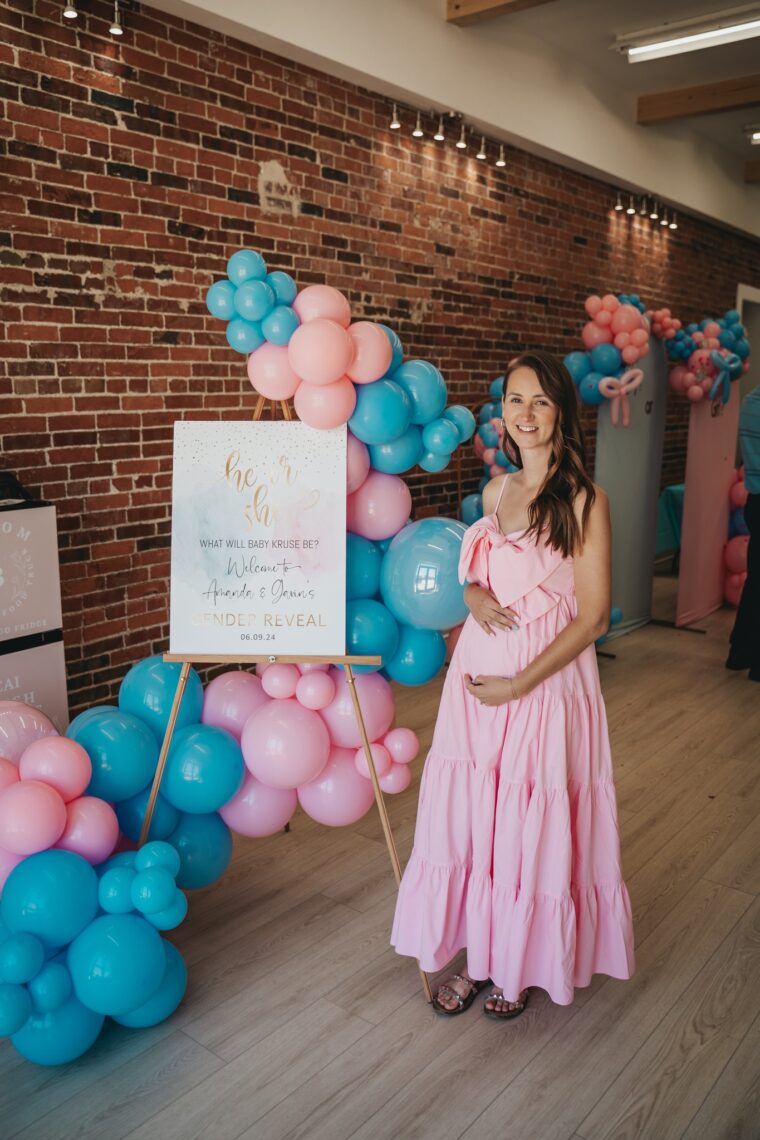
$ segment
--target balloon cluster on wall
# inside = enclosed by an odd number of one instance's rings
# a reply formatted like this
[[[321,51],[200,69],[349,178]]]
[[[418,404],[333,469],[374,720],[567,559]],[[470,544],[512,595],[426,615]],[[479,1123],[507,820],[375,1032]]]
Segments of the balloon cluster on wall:
[[[592,295],[586,299],[584,306],[590,319],[583,328],[581,335],[586,351],[571,352],[563,360],[577,387],[582,401],[591,406],[599,405],[606,399],[626,395],[619,385],[605,385],[604,380],[611,379],[625,382],[630,376],[630,371],[649,351],[649,325],[645,313],[645,306],[637,294],[608,294],[603,297]]]
[[[744,510],[747,500],[748,494],[744,481],[744,468],[740,467],[735,473],[735,479],[730,489],[729,498],[731,511],[729,525],[728,540],[725,547],[723,560],[725,573],[724,582],[724,597],[727,603],[738,607],[747,574],[749,531],[744,516]]]
[[[748,371],[751,347],[737,310],[728,310],[721,319],[705,318],[698,324],[692,323],[684,329],[679,325],[670,337],[670,328],[664,333],[666,349],[671,360],[676,362],[669,375],[670,386],[676,392],[686,396],[691,402],[698,402],[706,397],[712,401],[719,395],[724,404],[730,397],[730,385]],[[669,318],[669,309],[652,314],[654,319],[663,313]],[[658,332],[654,324],[653,331]]]

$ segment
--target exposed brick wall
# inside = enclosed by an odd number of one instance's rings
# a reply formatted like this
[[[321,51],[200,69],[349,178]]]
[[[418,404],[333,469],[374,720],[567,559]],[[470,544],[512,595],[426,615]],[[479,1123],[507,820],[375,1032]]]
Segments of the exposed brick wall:
[[[166,645],[171,434],[174,419],[248,415],[254,402],[241,358],[227,348],[221,325],[206,314],[203,295],[234,249],[251,245],[303,284],[326,281],[347,292],[356,315],[385,320],[399,331],[408,353],[432,358],[444,371],[453,400],[478,407],[488,383],[515,351],[533,344],[564,353],[577,346],[584,298],[592,290],[636,290],[654,307],[667,304],[687,321],[732,306],[737,282],[760,285],[758,244],[689,218],[674,235],[610,212],[610,186],[509,148],[504,172],[445,149],[388,132],[388,103],[374,94],[143,7],[128,14],[128,31],[119,45],[107,33],[110,3],[83,3],[79,27],[64,26],[52,0],[0,2],[3,181],[1,251],[5,326],[0,400],[3,464],[58,508],[67,656],[73,708],[109,699],[129,663]],[[450,473],[410,478],[418,513],[456,510],[456,477]],[[683,475],[687,404],[674,401],[669,416],[663,482]],[[263,162],[280,162],[288,181],[278,213],[261,208],[258,180]],[[478,466],[469,456],[463,464],[464,492],[477,484]]]

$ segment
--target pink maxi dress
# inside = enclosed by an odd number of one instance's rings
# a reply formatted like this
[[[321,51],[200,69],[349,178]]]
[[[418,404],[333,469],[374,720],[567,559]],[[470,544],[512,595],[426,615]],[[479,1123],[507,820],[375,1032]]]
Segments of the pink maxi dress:
[[[491,589],[500,604],[518,613],[519,630],[486,635],[471,615],[467,618],[448,670],[431,748],[423,771],[413,851],[400,886],[390,942],[400,954],[416,957],[424,971],[438,971],[466,946],[468,971],[473,978],[489,978],[514,1002],[525,987],[542,987],[556,1004],[571,1004],[575,986],[587,986],[596,972],[627,980],[635,970],[630,899],[621,875],[616,802],[606,717],[593,644],[526,696],[497,707],[484,706],[464,688],[464,674],[512,677],[528,665],[577,614],[572,560],[520,532],[502,534],[495,512],[472,525],[463,537],[458,576]]]

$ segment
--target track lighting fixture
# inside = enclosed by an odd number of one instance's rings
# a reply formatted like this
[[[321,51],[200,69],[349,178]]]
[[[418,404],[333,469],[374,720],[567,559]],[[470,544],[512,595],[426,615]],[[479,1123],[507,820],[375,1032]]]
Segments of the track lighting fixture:
[[[390,130],[398,130],[402,127],[398,117],[396,104],[394,102],[392,113],[392,118],[390,124]]]
[[[485,140],[483,136],[481,136],[481,141],[479,149],[475,157],[479,160],[486,160],[487,157],[485,149]]]
[[[440,116],[438,128],[436,132],[433,137],[437,141],[441,142],[445,140],[443,117],[444,116]]]
[[[622,212],[624,208],[621,197],[621,193],[619,190],[617,193],[616,202],[614,208],[616,212]]]
[[[71,0],[65,4],[65,6],[62,14],[64,19],[70,20],[74,20],[78,18],[78,14],[75,3]]]
[[[669,224],[669,230],[678,230],[677,217],[674,210],[671,220]]]
[[[119,0],[115,0],[114,5],[114,15],[113,20],[109,28],[109,31],[112,36],[123,36],[123,28],[121,22],[121,18]]]
[[[413,137],[418,138],[422,138],[424,134],[421,124],[421,116],[418,111],[416,119],[416,124],[412,132]]]
[[[633,195],[629,195],[629,204],[625,211],[629,215],[635,215],[636,211],[633,198]]]
[[[504,154],[504,148],[503,144],[500,144],[499,152],[499,156],[496,161],[495,166],[502,168],[506,166],[506,162]]]
[[[466,131],[464,121],[461,125],[460,137],[455,144],[458,149],[462,150],[466,149],[467,145],[466,138]]]

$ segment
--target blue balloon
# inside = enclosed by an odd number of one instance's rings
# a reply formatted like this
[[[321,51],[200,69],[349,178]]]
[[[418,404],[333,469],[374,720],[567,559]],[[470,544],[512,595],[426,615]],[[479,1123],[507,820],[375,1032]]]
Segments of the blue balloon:
[[[417,464],[424,451],[420,429],[417,425],[410,425],[406,431],[396,439],[389,442],[370,446],[370,461],[373,468],[383,473],[400,474],[409,470]]]
[[[483,494],[482,493],[485,488],[488,484],[490,480],[490,476],[483,476],[479,482],[478,487],[479,493]]]
[[[741,316],[738,310],[734,309],[726,310],[725,317],[726,325],[733,325],[739,323],[741,320]]]
[[[392,356],[391,363],[386,373],[389,374],[396,370],[401,364],[403,360],[403,348],[402,343],[396,332],[391,327],[381,323],[379,327],[383,329],[391,344],[392,352]]]
[[[227,265],[227,273],[231,282],[237,286],[247,281],[252,280],[264,279],[267,275],[267,268],[263,257],[257,251],[242,249],[234,253],[229,259]]]
[[[730,515],[729,528],[729,537],[733,537],[736,535],[749,535],[749,529],[746,523],[743,507],[740,507],[733,510]]]
[[[498,414],[495,410],[496,405],[491,403],[486,403],[480,408],[478,419],[479,424],[487,423]]]
[[[381,575],[381,592],[385,604],[398,622],[424,629],[443,630],[450,629],[464,621],[468,611],[463,599],[463,589],[458,580],[458,564],[462,538],[466,528],[462,523],[444,518],[427,518],[411,524],[394,537],[383,560]]]
[[[226,326],[226,338],[230,347],[242,354],[249,354],[265,343],[265,338],[262,332],[260,323],[249,321],[235,316]]]
[[[164,911],[174,903],[177,890],[174,879],[167,869],[162,867],[151,867],[145,870],[140,871],[135,875],[131,885],[131,900],[135,909],[145,916]]]
[[[82,1055],[93,1045],[101,1030],[104,1020],[103,1016],[84,1007],[73,995],[59,1008],[51,1012],[33,1013],[24,1026],[11,1037],[11,1042],[20,1055],[31,1062],[41,1065],[57,1065],[69,1063]]]
[[[239,744],[231,734],[223,729],[209,725],[189,725],[174,733],[161,786],[164,797],[179,811],[197,814],[207,814],[218,810],[238,792],[242,784],[245,768]]]
[[[116,803],[115,809],[121,832],[135,842],[139,839],[151,790],[149,785],[131,798]],[[166,839],[176,827],[179,821],[179,812],[159,793],[157,797],[149,831],[149,838],[156,840]]]
[[[363,655],[375,655],[381,657],[380,665],[357,665],[353,666],[355,672],[375,672],[381,667],[387,667],[387,663],[396,651],[399,638],[399,631],[396,621],[385,605],[376,600],[364,598],[348,602],[346,609],[346,645],[348,654]]]
[[[515,464],[512,463],[500,448],[496,453],[495,462],[506,471],[511,472],[518,470]]]
[[[0,982],[0,1037],[11,1036],[20,1030],[26,1023],[32,1012],[32,1004],[29,993],[24,985],[7,982]]]
[[[23,931],[33,934],[42,941],[47,950],[66,945],[92,921],[97,911],[97,877],[95,871],[82,857],[66,851],[52,849],[28,856],[12,870],[5,883],[0,904],[1,919],[13,933]]]
[[[284,305],[277,305],[261,322],[262,332],[268,342],[281,346],[287,346],[295,330],[299,327],[300,321],[294,309]]]
[[[736,342],[736,338],[731,330],[725,329],[720,332],[718,339],[721,347],[734,351]]]
[[[419,465],[422,470],[429,472],[439,472],[445,469],[448,465],[451,458],[450,454],[443,454],[430,451],[425,451],[419,461]]]
[[[429,362],[418,359],[410,359],[400,365],[392,374],[391,379],[403,388],[411,402],[411,422],[420,425],[425,424],[441,415],[446,405],[447,395],[446,384],[440,371]]]
[[[618,624],[622,619],[622,610],[618,607],[613,607],[611,611],[610,618],[610,625],[614,625]]]
[[[733,351],[742,361],[746,360],[750,355],[750,343],[745,337],[739,337],[736,341]]]
[[[76,734],[81,725],[98,716],[101,712],[114,710],[118,709],[118,705],[101,705],[91,707],[74,717],[70,722],[66,731],[66,735],[72,739],[76,739]]]
[[[126,850],[113,855],[98,866],[98,873],[101,877],[109,869],[113,867],[127,867],[134,868],[136,851],[132,850]]]
[[[622,364],[621,352],[612,344],[603,343],[597,345],[591,350],[590,355],[592,370],[599,373],[603,376],[612,376],[619,370]]]
[[[166,962],[163,976],[156,991],[145,1003],[125,1014],[117,1015],[114,1019],[118,1024],[131,1028],[146,1028],[156,1025],[165,1020],[177,1009],[185,993],[187,984],[187,970],[182,955],[172,943],[163,940]]]
[[[367,539],[349,532],[346,537],[347,581],[346,588],[348,600],[373,597],[379,592],[380,573],[382,558],[382,552],[377,544]]]
[[[273,309],[275,305],[275,296],[273,291],[264,280],[254,280],[245,282],[236,288],[234,302],[235,310],[239,317],[248,322],[261,322]]]
[[[349,421],[349,427],[353,434],[366,444],[373,445],[391,442],[404,434],[409,426],[412,409],[410,399],[402,386],[390,379],[381,379],[374,382],[357,386],[357,400],[355,409]]]
[[[489,386],[489,395],[495,400],[501,401],[503,396],[505,376],[501,375],[492,380]]]
[[[482,494],[471,494],[462,499],[461,510],[462,520],[466,526],[469,526],[482,517],[483,513],[482,498]]]
[[[177,886],[186,889],[196,889],[210,885],[220,878],[229,864],[232,853],[232,841],[230,831],[217,812],[204,815],[181,814],[179,824],[168,840],[177,849],[181,862],[180,871],[176,878]]]
[[[159,987],[165,968],[165,957],[162,940],[154,927],[138,915],[106,914],[96,919],[77,936],[68,949],[67,959],[76,997],[87,1008],[97,1013],[113,1016],[126,1013],[145,1003]]]
[[[181,667],[179,663],[166,662],[158,655],[141,660],[130,669],[121,683],[118,699],[120,708],[138,717],[150,726],[159,742],[163,741],[180,675]],[[175,729],[200,722],[203,703],[203,687],[199,676],[195,670],[191,669],[178,713]]]
[[[110,914],[129,914],[134,908],[131,895],[132,884],[136,876],[135,868],[127,866],[110,866],[100,877],[98,888],[98,902],[103,911]]]
[[[180,890],[176,888],[173,900],[165,910],[145,915],[146,919],[158,930],[170,930],[179,926],[187,915],[188,909],[187,896]]]
[[[459,443],[459,432],[455,425],[443,416],[431,421],[425,425],[422,431],[422,442],[425,450],[441,456],[450,456]]]
[[[72,734],[71,725],[66,733],[86,750],[92,763],[92,775],[86,793],[113,803],[134,796],[150,783],[156,768],[159,750],[157,740],[144,721],[122,709],[105,711],[81,724]]]
[[[160,841],[148,841],[135,853],[134,866],[136,871],[140,872],[155,867],[159,867],[167,870],[173,878],[179,873],[180,865],[180,860],[176,850],[171,844]]]
[[[476,429],[477,423],[473,414],[470,409],[462,405],[452,405],[444,410],[443,414],[444,418],[451,421],[457,428],[460,443],[466,442],[472,437]]]
[[[579,386],[579,392],[584,403],[592,406],[601,404],[605,398],[599,388],[599,383],[602,378],[601,374],[597,372],[591,372],[582,380]]]
[[[499,446],[499,434],[494,426],[490,423],[483,423],[478,430],[478,434],[486,448],[495,448]]]
[[[42,969],[28,984],[28,990],[31,1000],[33,1010],[39,1015],[57,1010],[69,1000],[72,994],[72,984],[70,974],[64,963],[60,961],[51,961],[46,963]]]
[[[425,684],[436,676],[442,667],[446,657],[446,644],[440,632],[428,629],[420,629],[406,625],[399,625],[400,635],[396,651],[387,663],[386,670],[391,679],[405,686],[413,686]]]
[[[44,964],[45,952],[42,942],[32,934],[23,931],[9,935],[0,946],[0,982],[16,984],[25,984],[38,974]]]
[[[577,386],[591,370],[591,360],[588,352],[574,351],[565,356],[564,363],[571,377]]]
[[[213,283],[207,292],[206,301],[208,310],[214,317],[228,321],[235,316],[234,298],[236,290],[229,280],[220,280]]]
[[[284,272],[276,270],[268,274],[266,278],[266,282],[273,291],[277,305],[291,306],[296,297],[297,293],[297,288],[296,283],[290,275]]]

